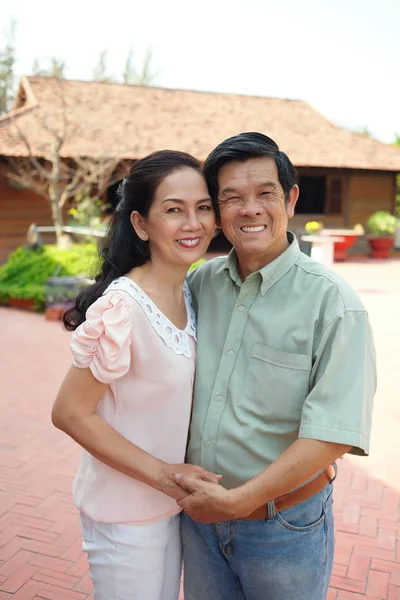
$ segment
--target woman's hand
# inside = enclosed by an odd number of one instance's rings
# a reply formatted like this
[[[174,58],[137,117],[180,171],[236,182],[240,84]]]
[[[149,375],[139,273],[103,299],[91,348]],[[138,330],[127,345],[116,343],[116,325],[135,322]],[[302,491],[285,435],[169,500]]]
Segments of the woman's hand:
[[[188,476],[212,483],[218,484],[223,476],[217,475],[198,466],[189,464],[171,464],[163,463],[161,469],[160,473],[158,489],[168,496],[178,500],[185,498],[190,492],[183,489],[177,484],[176,477],[178,474]]]

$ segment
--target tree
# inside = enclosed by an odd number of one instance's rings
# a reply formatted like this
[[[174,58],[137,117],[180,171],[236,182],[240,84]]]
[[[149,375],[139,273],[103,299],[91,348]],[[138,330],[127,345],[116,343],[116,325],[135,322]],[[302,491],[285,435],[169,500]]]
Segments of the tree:
[[[47,68],[41,66],[39,60],[35,57],[32,69],[32,74],[36,76],[44,76],[55,77],[59,79],[63,79],[65,77],[66,63],[54,56],[50,58],[50,63]]]
[[[9,28],[6,34],[6,40],[5,47],[0,50],[0,115],[9,111],[10,110],[14,92],[14,76],[15,54],[15,49],[14,44],[15,36],[16,22],[13,18],[10,22]]]
[[[396,212],[398,217],[400,218],[400,174],[397,174],[396,183]],[[400,135],[397,133],[395,133],[395,145],[399,147],[400,147]]]
[[[157,76],[157,74],[153,69],[152,63],[153,57],[151,49],[147,49],[143,62],[139,71],[134,67],[133,60],[133,47],[131,47],[128,53],[123,74],[123,83],[131,85],[151,85],[151,84]]]
[[[19,126],[18,119],[13,117],[10,134],[25,150],[26,157],[19,158],[7,157],[7,176],[12,180],[34,191],[50,202],[52,217],[58,244],[63,240],[63,209],[67,202],[80,196],[84,197],[88,195],[99,199],[108,187],[123,177],[128,171],[128,163],[115,158],[102,157],[92,158],[76,156],[68,160],[62,156],[62,150],[65,145],[77,132],[71,118],[64,94],[63,82],[61,80],[55,83],[56,96],[51,115],[40,111],[40,107],[36,107],[32,116],[35,120],[34,137],[30,138],[25,128]],[[38,142],[37,137],[42,137],[44,142]]]
[[[107,74],[107,50],[104,50],[100,55],[99,60],[94,70],[93,75],[93,80],[98,82],[105,83],[110,83],[115,82],[114,78],[108,75]]]

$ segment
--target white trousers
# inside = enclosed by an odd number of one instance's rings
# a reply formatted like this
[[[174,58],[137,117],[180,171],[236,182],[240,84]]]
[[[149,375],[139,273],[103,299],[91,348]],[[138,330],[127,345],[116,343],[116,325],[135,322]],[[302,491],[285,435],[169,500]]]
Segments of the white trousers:
[[[150,524],[141,526],[96,522],[81,513],[83,536],[83,550],[87,553],[94,590],[94,600],[178,600],[179,595],[182,565],[180,526],[180,515],[162,519]]]

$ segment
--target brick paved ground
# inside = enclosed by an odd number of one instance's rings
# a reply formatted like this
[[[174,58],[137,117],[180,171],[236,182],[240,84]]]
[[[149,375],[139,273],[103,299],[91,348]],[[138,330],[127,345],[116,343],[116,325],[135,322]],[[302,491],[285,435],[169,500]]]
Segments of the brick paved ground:
[[[10,599],[89,600],[91,589],[85,559],[81,551],[78,518],[71,501],[71,484],[80,453],[75,444],[51,426],[49,415],[54,396],[69,362],[68,337],[56,323],[46,322],[42,316],[0,308],[1,347],[0,371],[2,386],[0,429],[0,600]],[[371,458],[348,457],[341,461],[335,496],[337,543],[329,600],[372,599],[400,600],[400,523],[399,519],[400,471],[398,465],[400,454],[400,376],[399,349],[400,329],[400,261],[379,262],[359,261],[334,266],[338,271],[353,283],[369,309],[375,333],[379,364],[380,386],[376,401]]]

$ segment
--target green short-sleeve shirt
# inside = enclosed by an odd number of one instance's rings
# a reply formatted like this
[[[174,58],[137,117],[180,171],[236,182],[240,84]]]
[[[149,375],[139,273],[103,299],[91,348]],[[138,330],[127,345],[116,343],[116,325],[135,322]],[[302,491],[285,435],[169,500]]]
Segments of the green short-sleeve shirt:
[[[296,238],[288,231],[289,247],[274,261],[242,282],[238,273],[236,253],[232,251],[229,256],[210,260],[190,274],[189,282],[198,316],[198,349],[193,412],[187,456],[188,461],[223,475],[223,486],[231,488],[242,484],[269,466],[299,437],[351,445],[353,454],[368,455],[373,399],[376,388],[376,369],[374,343],[367,313],[358,296],[348,284],[334,272],[300,252]]]

